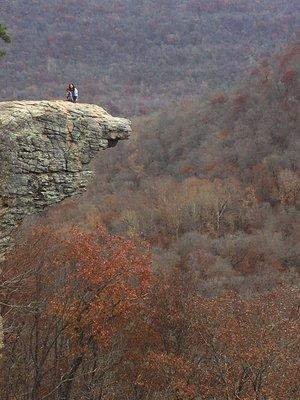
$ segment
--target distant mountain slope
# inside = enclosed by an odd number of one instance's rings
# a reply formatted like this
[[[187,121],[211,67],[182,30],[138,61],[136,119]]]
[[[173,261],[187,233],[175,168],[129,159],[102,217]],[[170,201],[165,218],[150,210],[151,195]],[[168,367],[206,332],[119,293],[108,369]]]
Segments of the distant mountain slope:
[[[0,100],[54,98],[63,96],[66,83],[71,80],[79,83],[81,100],[99,103],[115,113],[138,114],[161,108],[171,100],[193,95],[202,95],[219,87],[229,87],[240,79],[246,69],[258,59],[273,52],[293,36],[299,25],[299,2],[295,0],[263,0],[259,1],[237,0],[79,0],[16,1],[1,0],[0,20],[8,26],[12,35],[13,43],[8,50],[7,58],[1,62],[0,77]]]
[[[102,221],[112,232],[124,235],[143,237],[152,244],[155,257],[161,265],[181,265],[187,271],[195,270],[204,282],[204,291],[218,291],[225,287],[241,290],[268,288],[285,279],[294,279],[294,270],[299,267],[298,234],[299,230],[300,158],[300,88],[299,84],[300,64],[300,45],[291,46],[273,60],[265,61],[257,67],[239,88],[229,93],[217,93],[207,103],[185,102],[150,116],[136,118],[134,130],[135,134],[130,141],[111,151],[96,161],[96,178],[85,199],[75,202],[67,202],[49,214],[47,223],[56,225],[77,223],[93,227],[96,221]]]

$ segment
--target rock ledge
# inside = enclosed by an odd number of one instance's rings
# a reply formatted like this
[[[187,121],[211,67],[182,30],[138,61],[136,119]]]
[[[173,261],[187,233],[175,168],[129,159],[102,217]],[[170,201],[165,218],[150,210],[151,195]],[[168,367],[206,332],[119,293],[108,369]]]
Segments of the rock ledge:
[[[131,124],[129,120],[110,116],[106,111],[96,105],[84,104],[75,104],[63,101],[19,101],[15,102],[0,102],[0,259],[11,245],[11,236],[13,231],[26,215],[38,212],[48,206],[58,202],[67,197],[81,193],[86,189],[91,172],[87,167],[97,151],[114,146],[120,140],[127,139],[131,132]]]

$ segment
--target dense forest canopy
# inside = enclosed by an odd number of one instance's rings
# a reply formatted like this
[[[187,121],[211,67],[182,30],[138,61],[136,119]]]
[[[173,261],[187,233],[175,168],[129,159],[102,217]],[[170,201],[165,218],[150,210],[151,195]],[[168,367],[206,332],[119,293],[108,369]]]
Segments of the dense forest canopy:
[[[0,98],[5,99],[24,99],[61,98],[67,81],[76,81],[81,91],[81,100],[100,104],[108,107],[110,111],[129,115],[145,113],[166,105],[169,101],[192,96],[204,95],[220,87],[227,88],[238,82],[245,72],[261,58],[271,54],[284,43],[292,38],[299,24],[299,1],[263,0],[258,1],[236,0],[90,0],[7,1],[1,2],[1,18],[10,28],[14,44],[0,70]]]

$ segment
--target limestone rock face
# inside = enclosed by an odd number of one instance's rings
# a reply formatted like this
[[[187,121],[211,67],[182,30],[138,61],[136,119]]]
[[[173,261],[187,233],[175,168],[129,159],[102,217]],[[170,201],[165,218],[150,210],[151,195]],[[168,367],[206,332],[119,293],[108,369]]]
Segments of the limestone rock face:
[[[132,131],[130,121],[122,118],[114,118],[101,108],[95,105],[83,104],[75,104],[63,101],[19,101],[17,102],[0,102],[0,259],[11,245],[11,236],[15,228],[25,216],[39,211],[70,196],[81,193],[85,190],[91,174],[88,165],[97,151],[113,146],[120,140],[127,139]]]

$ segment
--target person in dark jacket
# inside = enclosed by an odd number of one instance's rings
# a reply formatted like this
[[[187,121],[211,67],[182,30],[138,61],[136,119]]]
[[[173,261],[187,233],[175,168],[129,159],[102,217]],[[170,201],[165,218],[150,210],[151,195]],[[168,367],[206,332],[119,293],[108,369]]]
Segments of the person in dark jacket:
[[[78,90],[73,83],[70,83],[67,90],[67,100],[76,103],[78,100]]]

